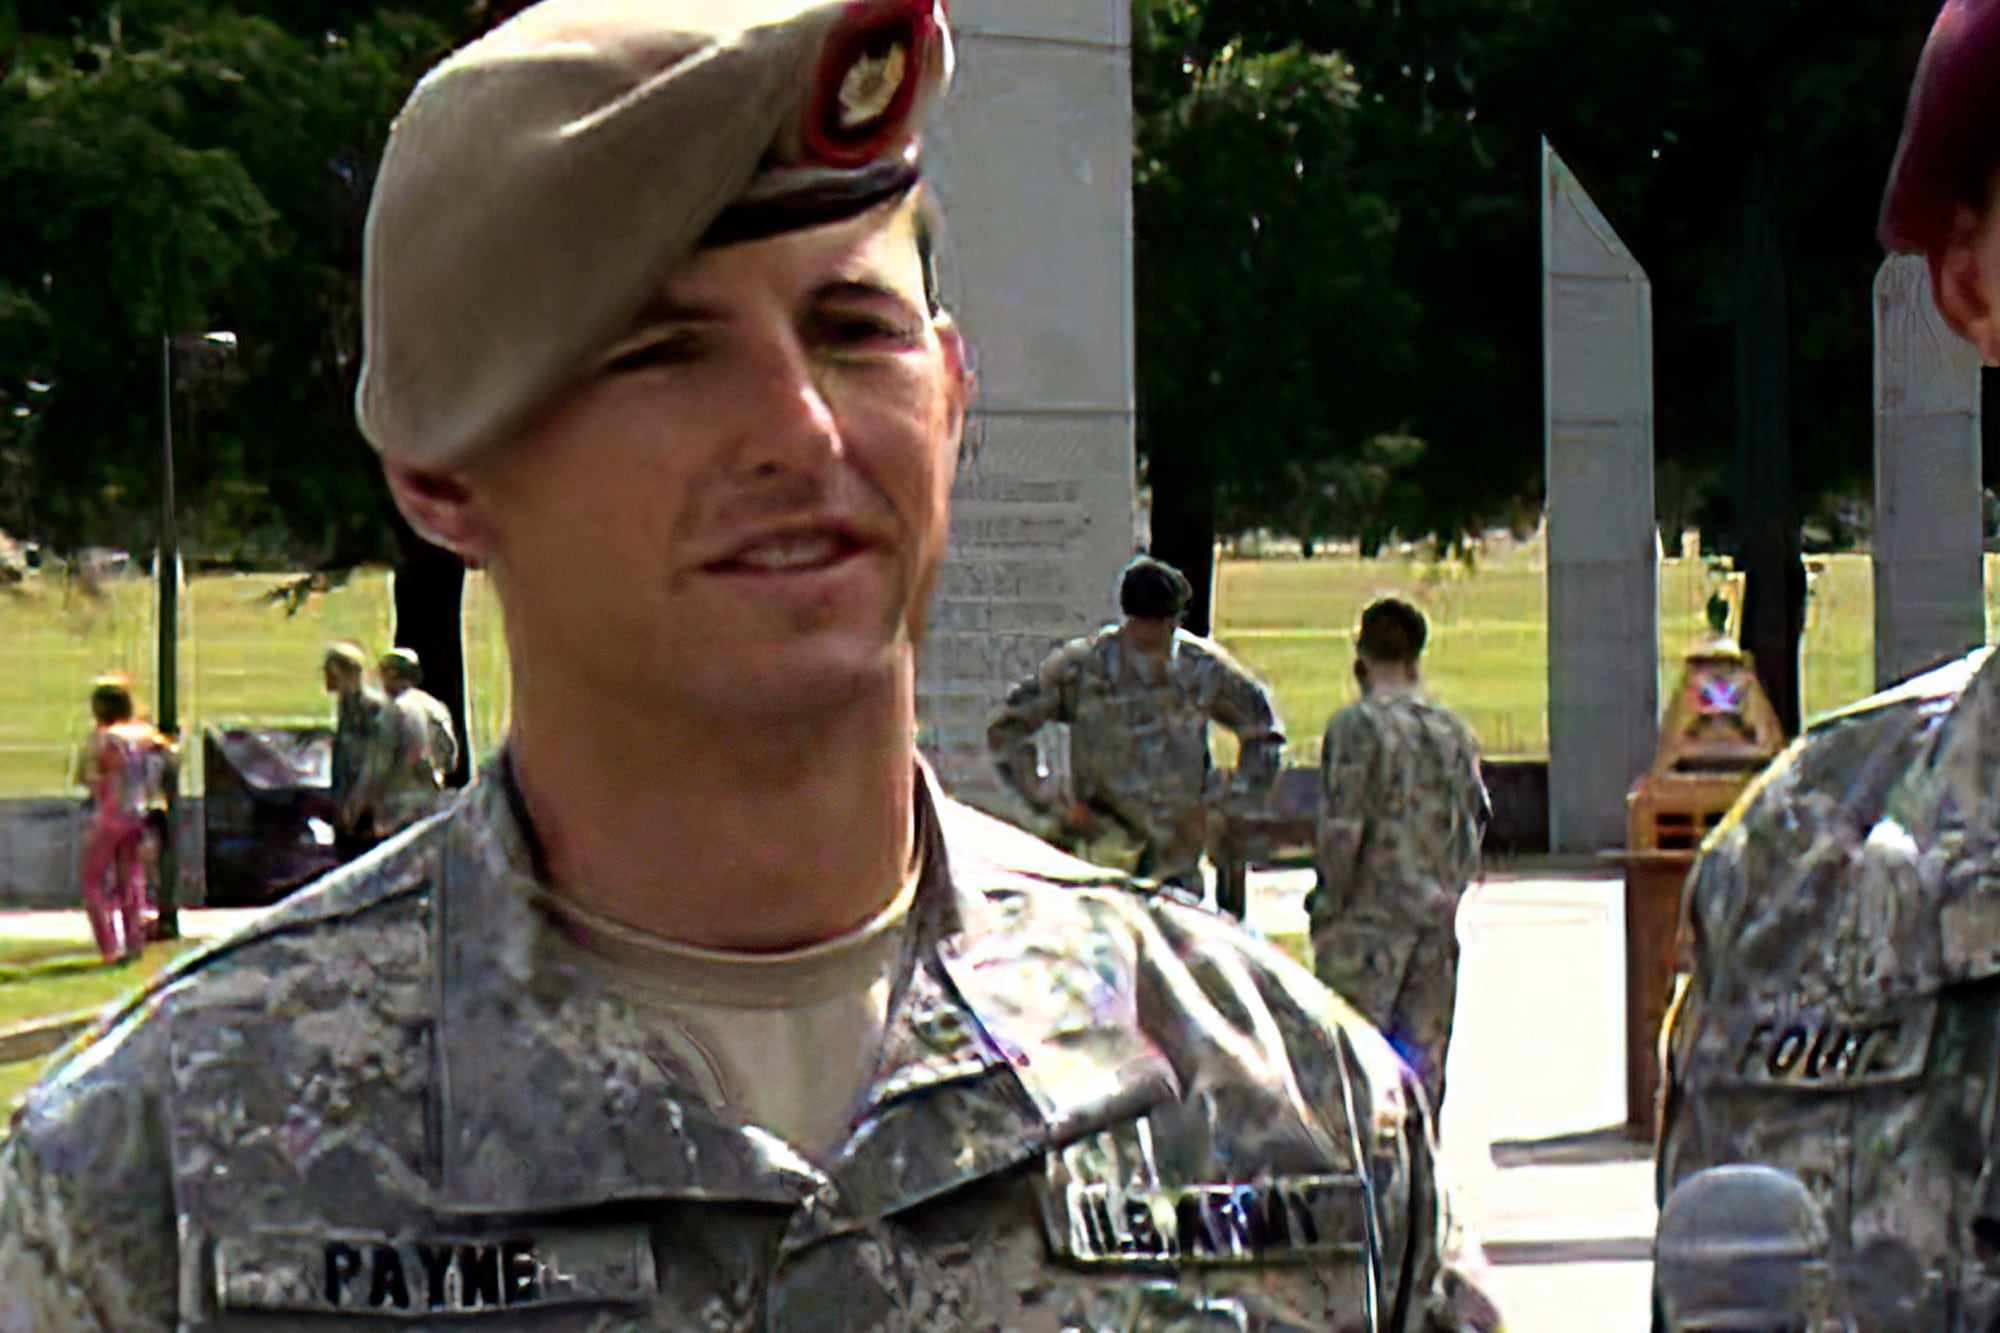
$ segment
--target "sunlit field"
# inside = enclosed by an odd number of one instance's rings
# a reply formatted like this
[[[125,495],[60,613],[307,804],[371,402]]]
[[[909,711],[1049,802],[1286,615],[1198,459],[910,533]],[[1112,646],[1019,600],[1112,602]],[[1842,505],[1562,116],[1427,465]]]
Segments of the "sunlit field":
[[[1387,592],[1407,597],[1426,610],[1434,627],[1425,668],[1433,693],[1469,719],[1490,755],[1545,756],[1547,752],[1547,649],[1544,569],[1537,553],[1523,550],[1475,566],[1410,557],[1237,560],[1223,563],[1219,576],[1217,637],[1272,685],[1292,740],[1289,763],[1314,762],[1321,733],[1330,714],[1353,698],[1352,628],[1364,603]],[[1809,716],[1843,705],[1873,692],[1873,570],[1866,554],[1813,557],[1806,634],[1802,651],[1804,706]],[[1721,580],[1697,560],[1669,559],[1661,570],[1661,652],[1664,689],[1671,689],[1680,657],[1706,630],[1704,607]],[[1988,557],[1988,622],[1994,621],[1995,557]]]
[[[307,599],[294,615],[264,595],[287,580],[282,575],[221,575],[193,579],[183,599],[180,650],[180,720],[188,751],[188,789],[201,790],[199,737],[204,726],[330,722],[333,702],[323,691],[320,663],[327,642],[353,638],[375,653],[391,646],[391,576],[383,570],[363,570],[343,587]],[[112,669],[129,675],[143,709],[150,713],[157,700],[155,591],[149,578],[107,579],[96,592],[86,592],[83,583],[52,572],[0,590],[0,798],[65,795],[76,744],[90,725],[86,701],[93,678]],[[475,683],[474,739],[482,752],[499,728],[498,706],[486,707],[488,666],[502,660],[497,623],[483,585],[473,579],[467,593],[467,648]]]
[[[1293,741],[1290,762],[1311,763],[1327,717],[1353,696],[1350,629],[1367,599],[1391,591],[1414,599],[1434,621],[1427,670],[1434,692],[1471,720],[1489,754],[1541,756],[1547,748],[1545,586],[1538,554],[1528,548],[1472,565],[1411,557],[1230,560],[1219,576],[1218,637],[1273,685]],[[39,574],[0,592],[0,798],[65,795],[74,746],[87,727],[86,699],[91,679],[108,669],[125,671],[148,708],[156,698],[154,592],[144,578],[109,580],[95,594],[59,574]],[[223,575],[193,579],[182,608],[181,709],[184,735],[198,737],[203,726],[327,721],[333,711],[319,679],[320,652],[331,639],[351,638],[376,651],[389,645],[392,601],[389,573],[362,570],[345,586],[310,598],[293,614],[265,596],[284,575]],[[1866,555],[1816,558],[1804,652],[1806,707],[1817,713],[1865,696],[1872,684],[1872,586]],[[465,615],[475,754],[487,754],[505,726],[505,645],[491,593],[477,576],[468,580]],[[1666,673],[1702,631],[1704,604],[1718,580],[1697,561],[1668,560],[1662,570],[1662,664]],[[199,744],[190,749],[189,789],[200,791]]]

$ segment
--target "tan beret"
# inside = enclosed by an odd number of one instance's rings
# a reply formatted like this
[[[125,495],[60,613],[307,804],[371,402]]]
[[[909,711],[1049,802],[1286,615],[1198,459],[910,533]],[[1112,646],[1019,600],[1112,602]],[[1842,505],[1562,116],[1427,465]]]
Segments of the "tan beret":
[[[363,368],[356,401],[360,430],[383,456],[419,469],[448,470],[506,434],[617,336],[664,279],[698,249],[848,218],[908,191],[918,182],[917,141],[924,114],[949,81],[952,46],[941,0],[544,0],[448,58],[422,79],[392,126],[369,210],[364,241]]]
[[[405,647],[396,647],[387,651],[378,659],[377,666],[380,672],[415,681],[420,679],[422,672],[421,659],[415,651]]]

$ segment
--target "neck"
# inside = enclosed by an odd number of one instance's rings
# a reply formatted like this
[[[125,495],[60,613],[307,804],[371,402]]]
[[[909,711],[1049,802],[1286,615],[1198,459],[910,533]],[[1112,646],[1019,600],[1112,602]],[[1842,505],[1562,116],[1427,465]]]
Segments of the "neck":
[[[614,707],[579,693],[548,699],[517,685],[510,750],[514,774],[543,853],[545,872],[555,892],[621,924],[669,940],[716,949],[774,951],[819,943],[855,928],[889,905],[909,869],[914,837],[914,681],[907,672],[887,697],[794,718],[729,719]]]
[[[1167,657],[1174,640],[1173,627],[1127,619],[1121,626],[1121,635],[1131,647],[1148,655],[1159,658]]]
[[[1370,663],[1368,667],[1368,690],[1372,693],[1394,694],[1411,692],[1417,688],[1418,678],[1416,671],[1411,667],[1396,664],[1386,665]]]

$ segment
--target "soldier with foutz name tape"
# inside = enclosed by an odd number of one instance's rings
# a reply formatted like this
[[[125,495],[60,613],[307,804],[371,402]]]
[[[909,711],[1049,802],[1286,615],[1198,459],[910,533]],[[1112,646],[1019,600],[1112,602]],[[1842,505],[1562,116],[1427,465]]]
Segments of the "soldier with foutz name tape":
[[[1686,891],[1694,971],[1670,1018],[1658,1189],[1665,1205],[1658,1279],[1661,1322],[1670,1329],[1752,1326],[1717,1322],[1723,1312],[1773,1328],[1852,1328],[1864,1333],[1983,1333],[2000,1321],[2000,860],[2000,661],[1983,649],[1817,722],[1759,778],[1705,847]],[[2000,0],[1949,0],[1938,17],[1917,73],[1880,225],[1888,248],[1925,254],[1939,313],[1991,365],[2000,364]],[[1753,1164],[1803,1187],[1787,1202],[1770,1182],[1736,1175]]]

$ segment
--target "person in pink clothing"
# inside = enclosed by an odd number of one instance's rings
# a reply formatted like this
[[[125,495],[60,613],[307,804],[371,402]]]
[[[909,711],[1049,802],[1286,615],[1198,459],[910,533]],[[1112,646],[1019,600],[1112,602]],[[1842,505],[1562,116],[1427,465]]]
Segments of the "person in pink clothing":
[[[130,689],[121,679],[103,678],[95,685],[89,702],[95,725],[79,753],[75,781],[88,790],[81,873],[83,899],[98,950],[107,964],[136,959],[145,943],[146,867],[144,852],[150,789],[167,743],[151,725],[137,719]]]

